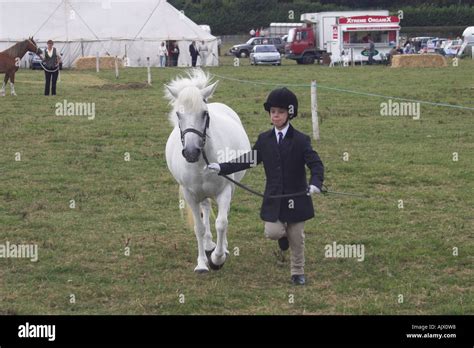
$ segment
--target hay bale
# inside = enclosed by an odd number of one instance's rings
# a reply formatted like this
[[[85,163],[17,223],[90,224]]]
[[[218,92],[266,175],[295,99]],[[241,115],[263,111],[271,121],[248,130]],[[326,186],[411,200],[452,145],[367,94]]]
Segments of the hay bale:
[[[81,57],[77,58],[73,64],[73,68],[80,70],[96,69],[96,56],[88,56],[86,57]],[[115,57],[106,56],[104,57],[99,57],[100,69],[115,69]],[[123,69],[123,61],[121,58],[117,58],[118,62],[118,67]]]
[[[405,54],[401,55],[394,55],[392,58],[392,68],[415,67],[446,67],[448,66],[446,58],[440,55],[436,54]]]

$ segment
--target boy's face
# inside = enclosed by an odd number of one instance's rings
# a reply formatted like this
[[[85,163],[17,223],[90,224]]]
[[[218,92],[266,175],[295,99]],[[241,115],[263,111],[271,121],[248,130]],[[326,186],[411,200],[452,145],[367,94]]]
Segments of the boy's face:
[[[271,107],[270,110],[270,115],[272,124],[278,129],[279,129],[283,128],[289,116],[288,114],[288,110],[287,110],[283,108],[275,107]]]

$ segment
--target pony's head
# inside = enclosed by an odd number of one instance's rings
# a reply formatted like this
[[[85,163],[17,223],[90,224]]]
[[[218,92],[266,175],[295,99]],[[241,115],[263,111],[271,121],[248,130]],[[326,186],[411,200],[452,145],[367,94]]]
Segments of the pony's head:
[[[198,161],[205,144],[210,121],[207,104],[207,100],[211,97],[215,90],[218,82],[211,83],[209,75],[198,69],[194,69],[187,73],[187,77],[179,77],[173,80],[170,84],[165,86],[165,97],[169,99],[173,109],[170,115],[170,120],[174,126],[178,126],[180,130],[181,140],[183,147],[182,153],[185,159],[190,163],[194,163]]]
[[[42,51],[37,45],[33,38],[34,37],[30,37],[27,41],[27,49],[30,53],[31,52],[38,54],[42,54]]]

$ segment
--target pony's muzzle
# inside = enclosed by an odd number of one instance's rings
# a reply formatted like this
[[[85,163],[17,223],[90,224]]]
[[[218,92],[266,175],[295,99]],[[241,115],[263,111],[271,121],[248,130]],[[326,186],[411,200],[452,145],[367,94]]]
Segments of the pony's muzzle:
[[[201,150],[198,148],[196,148],[189,150],[185,148],[185,149],[182,150],[182,154],[186,161],[190,163],[194,163],[198,161],[201,153]]]

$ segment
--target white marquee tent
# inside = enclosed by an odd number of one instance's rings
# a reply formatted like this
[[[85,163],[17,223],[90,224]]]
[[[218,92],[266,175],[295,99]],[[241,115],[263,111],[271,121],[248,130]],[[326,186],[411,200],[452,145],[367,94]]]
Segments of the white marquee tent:
[[[163,41],[177,41],[180,51],[178,66],[191,66],[189,46],[193,40],[198,44],[204,41],[209,50],[205,65],[212,66],[218,65],[217,38],[208,33],[165,0],[0,0],[0,51],[33,35],[39,47],[45,47],[47,40],[52,39],[58,51],[63,54],[63,65],[68,68],[80,56],[94,56],[98,53],[102,56],[108,55],[128,58],[129,66],[146,66],[146,58],[150,57],[152,66],[158,64],[158,48]]]

